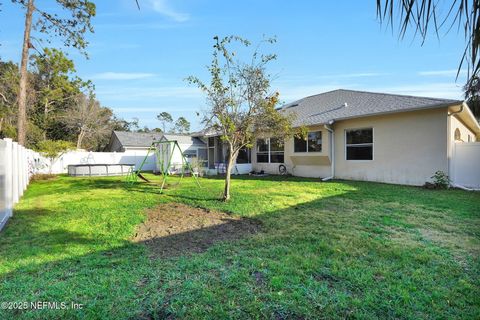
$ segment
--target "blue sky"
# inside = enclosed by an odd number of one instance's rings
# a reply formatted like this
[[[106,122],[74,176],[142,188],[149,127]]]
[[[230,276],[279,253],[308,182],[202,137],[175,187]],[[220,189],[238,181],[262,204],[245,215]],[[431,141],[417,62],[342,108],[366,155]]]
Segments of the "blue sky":
[[[399,40],[397,33],[377,21],[375,1],[292,1],[258,0],[228,1],[206,0],[140,0],[141,10],[137,9],[134,0],[97,1],[97,17],[92,21],[96,32],[88,36],[90,59],[86,59],[77,52],[68,49],[70,58],[74,60],[78,74],[85,79],[90,79],[95,83],[98,99],[125,119],[139,118],[142,126],[161,127],[155,115],[165,110],[175,117],[184,116],[192,122],[192,129],[202,129],[194,112],[205,109],[205,99],[201,92],[183,81],[190,74],[208,80],[205,68],[211,60],[213,36],[240,35],[256,43],[264,35],[277,37],[277,43],[266,50],[277,54],[278,58],[270,67],[269,71],[276,76],[271,88],[279,91],[281,100],[286,102],[333,89],[342,88],[460,99],[464,72],[456,83],[455,76],[464,45],[463,35],[452,32],[437,39],[433,34],[422,47],[420,40],[407,35],[404,40]],[[0,12],[0,57],[4,60],[19,61],[22,40],[23,12],[7,1]],[[36,0],[43,8],[52,6],[53,1]]]

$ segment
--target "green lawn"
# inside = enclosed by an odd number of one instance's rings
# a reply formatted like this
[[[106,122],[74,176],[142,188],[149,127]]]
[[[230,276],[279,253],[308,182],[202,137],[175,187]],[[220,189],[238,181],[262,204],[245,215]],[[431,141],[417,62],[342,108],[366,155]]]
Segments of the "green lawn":
[[[370,183],[340,181],[324,183],[314,179],[286,178],[237,178],[233,180],[232,202],[224,203],[217,201],[222,189],[222,180],[202,178],[200,190],[189,177],[160,195],[157,187],[142,183],[127,189],[122,178],[78,178],[60,177],[55,180],[32,183],[5,229],[0,234],[0,302],[51,301],[84,304],[81,310],[0,310],[0,319],[86,318],[90,319],[239,318],[270,318],[274,319],[331,318],[480,319],[480,194],[456,190],[434,191],[417,188]],[[136,226],[145,219],[145,209],[166,202],[178,202],[259,219],[263,231],[239,240],[215,244],[203,253],[151,260],[147,246],[130,242]]]

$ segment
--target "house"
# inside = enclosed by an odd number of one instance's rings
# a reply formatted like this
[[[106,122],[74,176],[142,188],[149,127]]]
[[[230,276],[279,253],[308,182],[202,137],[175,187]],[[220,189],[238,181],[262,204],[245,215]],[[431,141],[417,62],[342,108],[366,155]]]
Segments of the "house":
[[[179,146],[175,146],[171,143],[161,145],[157,145],[158,153],[156,153],[162,157],[157,161],[157,165],[155,171],[160,171],[165,170],[170,162],[170,166],[169,170],[174,170],[181,169],[181,166],[185,164],[183,158],[190,162],[195,158],[202,162],[207,163],[207,151],[206,144],[199,138],[188,135],[170,134],[164,134],[160,140],[162,142],[177,142]],[[161,168],[163,163],[163,169]]]
[[[208,169],[209,174],[225,173],[226,170],[227,154],[228,149],[226,144],[221,139],[221,135],[217,131],[210,129],[206,129],[206,130],[195,133],[191,135],[204,141],[207,149],[206,166]],[[244,148],[239,151],[236,161],[232,170],[232,174],[247,174],[253,171],[251,153],[251,149],[247,148]]]
[[[122,152],[131,156],[131,163],[138,163],[138,157],[144,158],[151,147],[153,142],[168,141],[177,141],[182,153],[177,149],[173,153],[171,157],[171,165],[178,166],[182,164],[182,154],[188,159],[197,158],[206,160],[207,156],[207,150],[206,145],[201,139],[189,135],[171,134],[166,134],[159,132],[142,133],[136,132],[113,131],[105,151],[116,152]],[[155,158],[155,153],[151,150],[145,166],[141,169],[157,171],[161,169],[158,166],[159,159]],[[166,158],[164,163],[169,162],[166,159],[170,158],[170,153],[166,149],[164,154]]]
[[[281,107],[281,111],[295,113],[294,127],[306,126],[308,130],[308,139],[291,138],[281,142],[274,137],[266,139],[257,139],[252,150],[245,150],[240,157],[240,162],[249,164],[253,170],[274,174],[278,174],[280,169],[286,168],[287,172],[294,176],[372,181],[411,185],[421,185],[428,181],[436,171],[442,171],[449,175],[452,171],[452,157],[455,141],[474,142],[480,139],[480,126],[467,105],[461,101],[456,100],[420,97],[339,89],[307,97]],[[225,148],[218,135],[204,135],[208,140],[208,163],[210,167],[218,162],[225,161]]]
[[[109,143],[105,149],[105,151],[114,152],[121,152],[139,150],[147,151],[150,147],[153,141],[159,141],[163,138],[163,133],[159,132],[153,132],[147,133],[119,131],[113,131],[109,141]]]

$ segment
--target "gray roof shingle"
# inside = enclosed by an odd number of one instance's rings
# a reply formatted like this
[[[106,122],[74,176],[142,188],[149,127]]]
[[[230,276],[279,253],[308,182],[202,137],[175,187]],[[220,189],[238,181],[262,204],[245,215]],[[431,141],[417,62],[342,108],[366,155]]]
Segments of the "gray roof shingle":
[[[339,89],[307,97],[285,105],[279,109],[289,112],[293,112],[297,115],[294,124],[295,126],[321,124],[326,124],[331,121],[388,113],[409,111],[453,105],[462,103],[462,101],[457,100],[433,98],[409,96],[405,95],[389,94]]]
[[[179,144],[190,144],[199,146],[203,146],[206,144],[197,137],[193,137],[190,135],[169,134],[164,134],[165,138],[170,141],[176,140]]]
[[[150,147],[153,141],[160,141],[163,136],[163,133],[155,132],[146,133],[134,132],[118,131],[114,131],[114,133],[120,142],[124,147]]]

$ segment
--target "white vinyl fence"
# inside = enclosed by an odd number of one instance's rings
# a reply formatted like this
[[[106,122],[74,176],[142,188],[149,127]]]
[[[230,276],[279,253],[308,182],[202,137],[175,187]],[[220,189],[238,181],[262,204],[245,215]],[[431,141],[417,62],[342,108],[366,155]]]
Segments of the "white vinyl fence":
[[[452,160],[452,172],[450,173],[453,186],[463,187],[480,190],[480,142],[463,143],[459,142],[454,144]]]
[[[10,139],[0,139],[0,231],[6,222],[12,215],[13,206],[18,202],[26,189],[31,176],[34,172],[35,164],[40,162],[41,156],[37,153],[18,144]]]
[[[85,164],[133,164],[137,170],[147,154],[147,150],[136,150],[138,151],[115,152],[99,152],[77,151],[71,151],[65,154],[55,161],[52,167],[52,173],[58,174],[60,173],[68,173],[68,165]],[[155,157],[154,153],[150,153],[148,158],[142,170],[149,171],[155,170],[156,166]]]
[[[0,139],[0,231],[12,214],[13,206],[18,202],[29,184],[30,178],[35,173],[50,173],[50,161],[38,153],[22,146],[10,139]],[[117,152],[98,152],[72,151],[63,155],[51,165],[51,169],[53,174],[68,173],[68,165],[85,164],[134,164],[137,169],[145,158],[148,151],[144,150],[115,153]],[[154,154],[150,154],[143,168],[147,171],[156,169]]]

